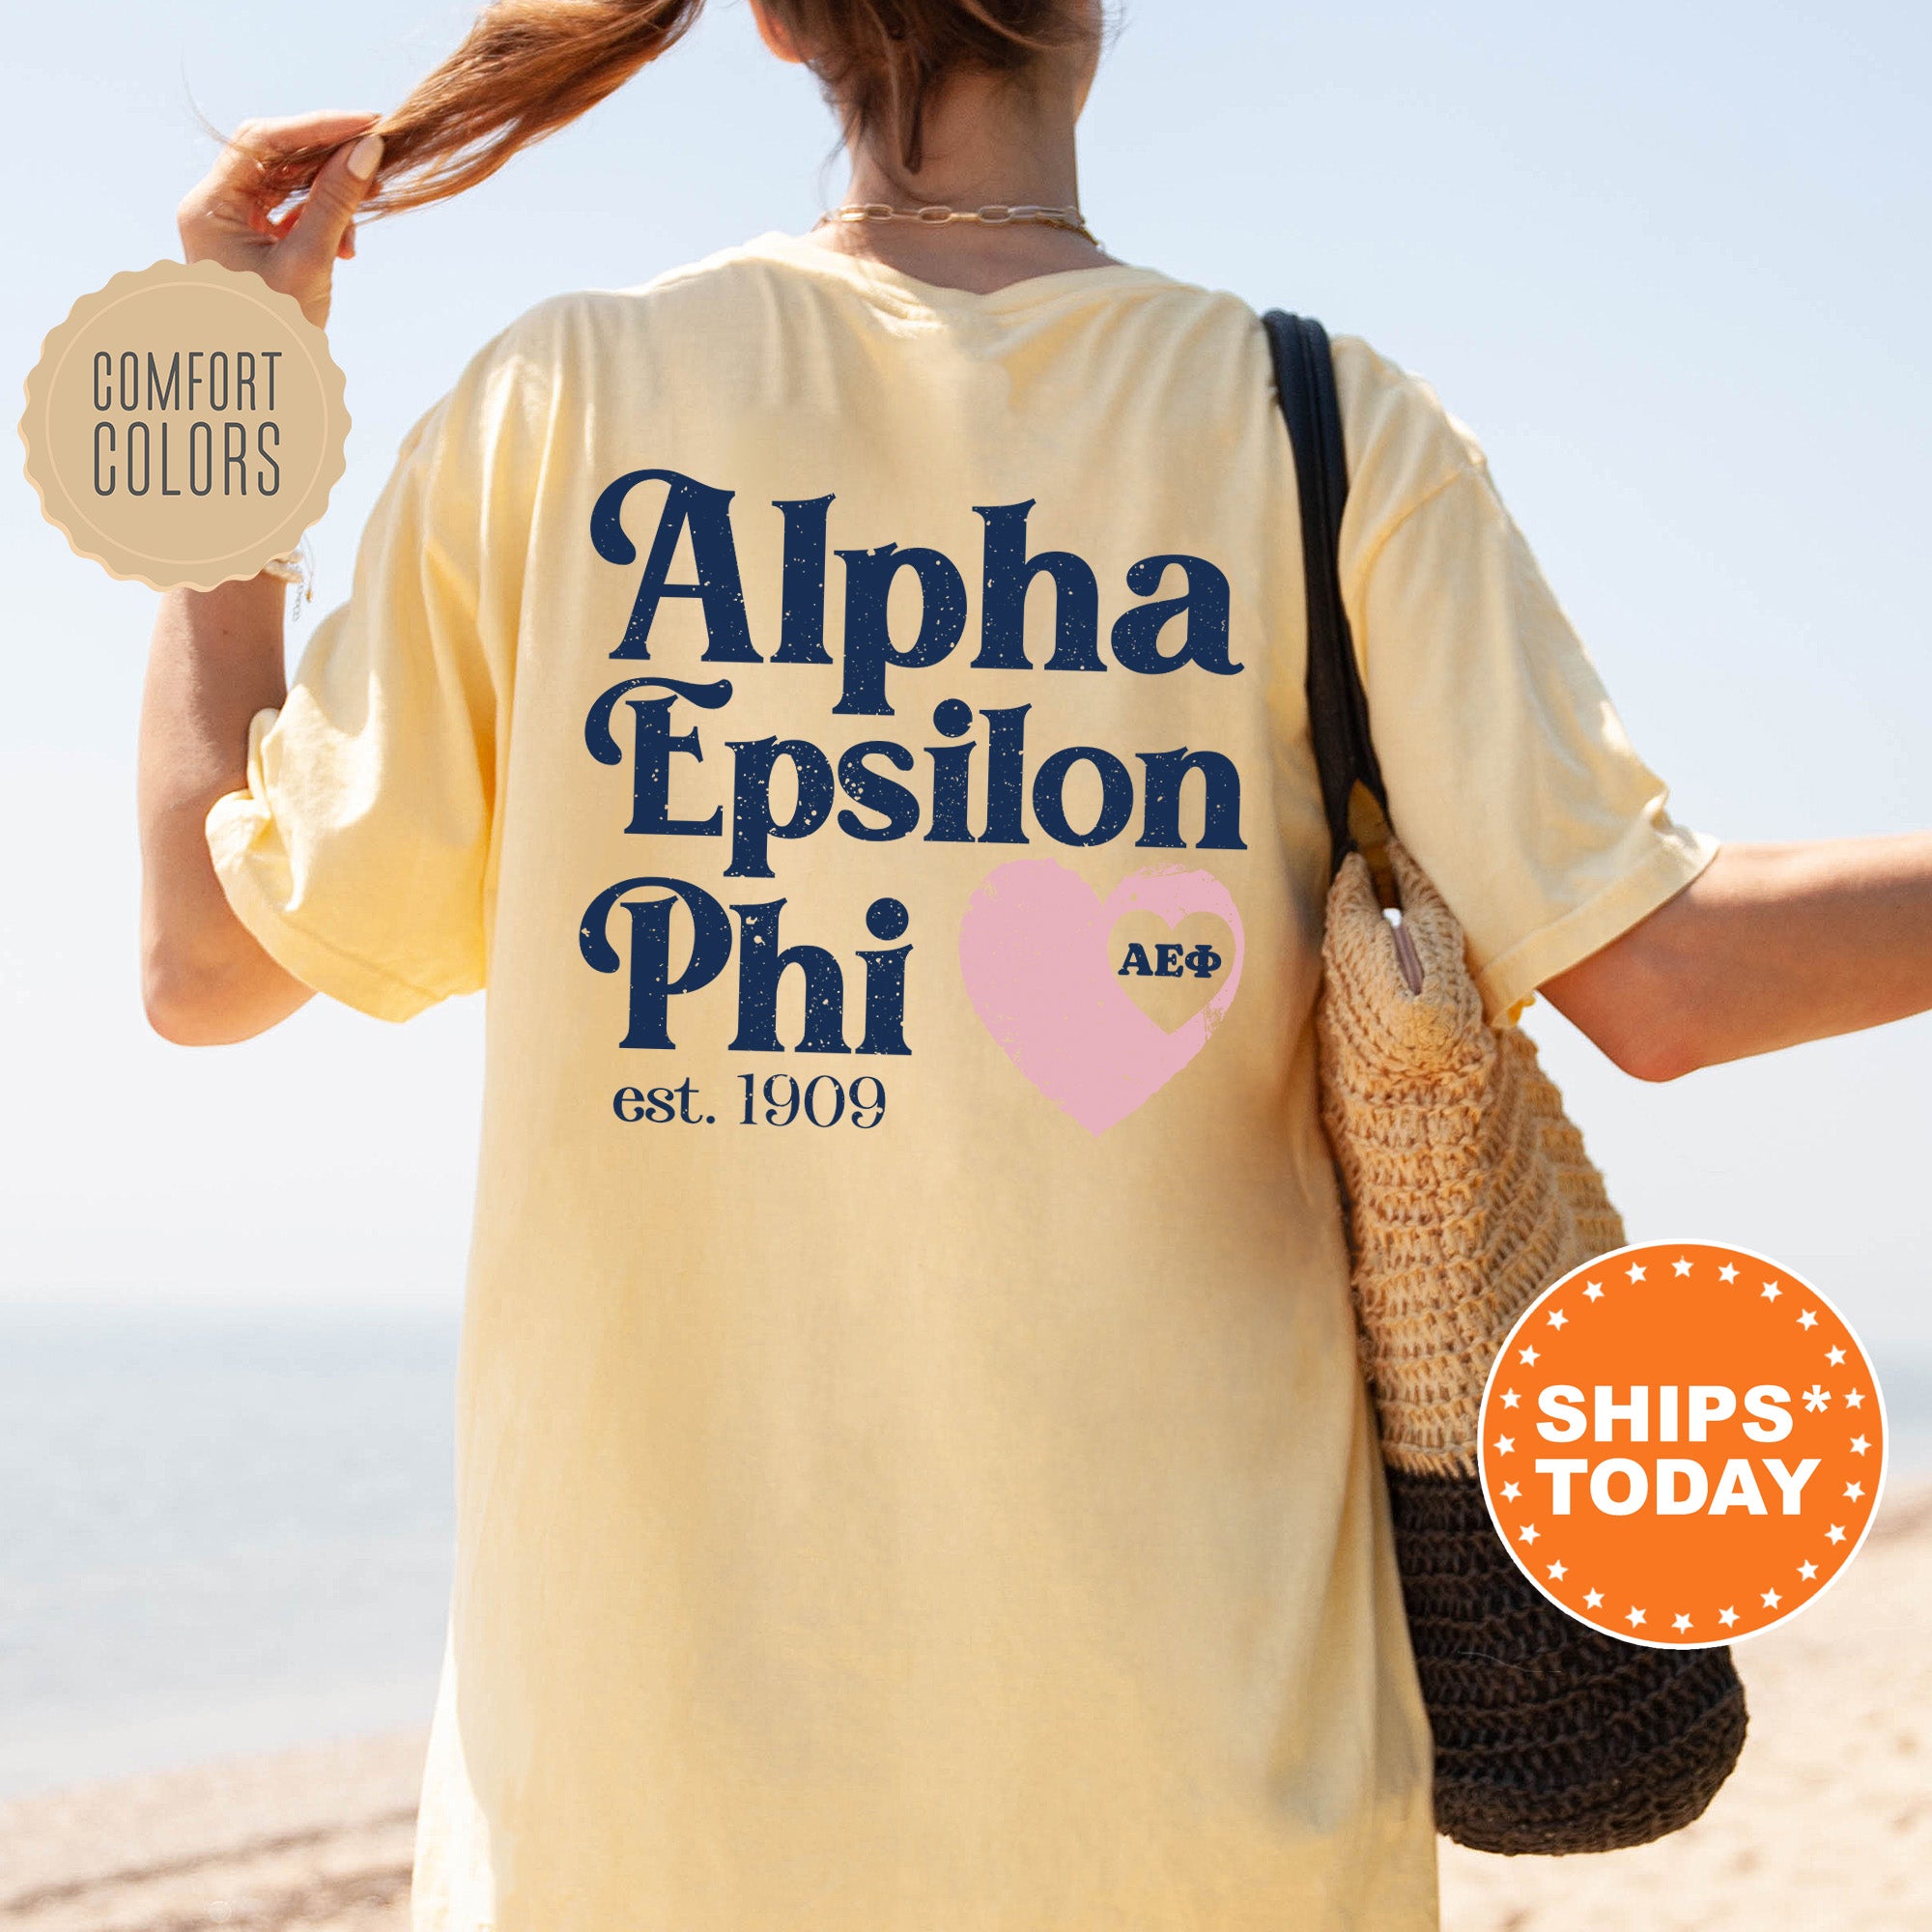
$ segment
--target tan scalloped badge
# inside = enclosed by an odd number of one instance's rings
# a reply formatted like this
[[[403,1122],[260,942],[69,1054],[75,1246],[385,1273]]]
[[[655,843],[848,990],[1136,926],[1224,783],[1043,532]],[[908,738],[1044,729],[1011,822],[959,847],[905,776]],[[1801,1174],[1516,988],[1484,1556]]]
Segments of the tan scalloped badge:
[[[259,275],[207,263],[164,262],[119,275],[81,300],[47,337],[26,385],[25,467],[48,520],[61,528],[76,553],[99,561],[112,575],[155,586],[206,588],[257,574],[267,562],[291,552],[322,514],[344,467],[348,427],[343,376],[330,357],[326,337],[290,296],[271,290]]]

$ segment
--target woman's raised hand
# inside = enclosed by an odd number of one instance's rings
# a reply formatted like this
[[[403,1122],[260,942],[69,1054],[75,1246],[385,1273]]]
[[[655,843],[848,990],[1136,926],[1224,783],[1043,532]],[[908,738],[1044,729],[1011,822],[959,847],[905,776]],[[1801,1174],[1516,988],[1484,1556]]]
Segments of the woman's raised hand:
[[[310,321],[324,327],[329,311],[333,262],[355,254],[353,219],[380,165],[384,142],[369,130],[380,117],[367,113],[326,112],[243,124],[207,175],[179,205],[178,225],[187,263],[211,259],[229,269],[257,272],[272,288],[294,296]],[[276,192],[265,184],[265,161],[295,151],[337,144],[298,205],[278,215]]]

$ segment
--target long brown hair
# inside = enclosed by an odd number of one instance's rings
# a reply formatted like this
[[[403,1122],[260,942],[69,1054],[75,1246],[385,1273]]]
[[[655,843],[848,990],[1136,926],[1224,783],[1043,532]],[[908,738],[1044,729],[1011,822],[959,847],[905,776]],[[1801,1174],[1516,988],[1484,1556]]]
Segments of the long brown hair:
[[[704,0],[497,0],[485,8],[461,44],[377,128],[385,145],[375,190],[361,204],[365,214],[417,208],[451,196],[489,178],[516,153],[582,115],[684,35],[700,13]],[[1077,0],[769,0],[769,12],[789,33],[846,119],[846,134],[889,131],[909,173],[923,165],[925,114],[934,95],[950,76],[967,71],[1018,78],[1047,49],[1073,44],[1092,29],[1092,17]],[[279,197],[301,192],[331,151],[312,148],[264,160],[264,185]]]

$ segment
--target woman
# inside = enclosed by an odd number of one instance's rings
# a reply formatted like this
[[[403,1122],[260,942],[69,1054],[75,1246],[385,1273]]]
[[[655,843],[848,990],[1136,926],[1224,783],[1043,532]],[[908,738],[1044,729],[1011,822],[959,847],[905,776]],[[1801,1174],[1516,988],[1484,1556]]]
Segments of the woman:
[[[730,251],[639,290],[546,302],[489,346],[412,435],[368,531],[350,604],[325,622],[285,692],[277,577],[163,600],[142,736],[147,1003],[170,1039],[230,1042],[277,1024],[317,989],[391,1019],[488,983],[488,1098],[461,1388],[458,1576],[417,1860],[417,1921],[440,1932],[1249,1926],[1423,1928],[1435,1921],[1428,1754],[1350,1325],[1343,1232],[1316,1110],[1311,1021],[1327,850],[1301,692],[1303,619],[1293,473],[1256,318],[1239,303],[1108,259],[1078,217],[1073,138],[1101,31],[1090,0],[753,0],[766,44],[818,75],[849,133],[852,205],[1028,208],[1009,222],[844,220]],[[1498,1018],[1540,988],[1623,1066],[1647,1079],[1898,1016],[1932,1004],[1932,839],[1721,850],[1672,824],[1463,435],[1418,382],[1346,340],[1336,356],[1353,476],[1342,563],[1396,823],[1464,923],[1483,994]],[[696,0],[507,0],[398,113],[253,127],[183,207],[187,254],[257,270],[321,319],[356,213],[452,193],[606,94],[689,24]]]

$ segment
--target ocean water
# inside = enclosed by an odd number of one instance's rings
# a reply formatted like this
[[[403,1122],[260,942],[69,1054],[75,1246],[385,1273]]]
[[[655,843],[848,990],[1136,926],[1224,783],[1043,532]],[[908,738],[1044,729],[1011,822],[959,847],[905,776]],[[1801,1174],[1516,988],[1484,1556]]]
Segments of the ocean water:
[[[450,1567],[455,1315],[328,1315],[0,1307],[0,1796],[429,1720],[442,1645]]]
[[[450,1562],[455,1316],[38,1309],[0,1302],[0,1796],[428,1721],[441,1650]],[[1932,1476],[1932,1360],[1875,1349],[1892,1424],[1893,1477]]]

